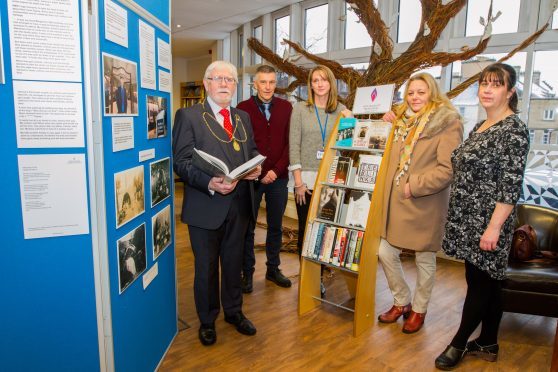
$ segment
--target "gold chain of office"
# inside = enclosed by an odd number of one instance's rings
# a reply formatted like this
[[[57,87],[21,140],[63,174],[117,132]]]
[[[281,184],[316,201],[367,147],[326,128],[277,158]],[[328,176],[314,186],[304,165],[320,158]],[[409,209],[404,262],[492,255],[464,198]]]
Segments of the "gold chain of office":
[[[203,112],[202,116],[205,124],[208,128],[214,137],[219,141],[223,143],[232,143],[235,151],[240,151],[240,147],[239,143],[243,143],[247,141],[247,134],[242,120],[238,114],[234,115],[235,126],[231,135],[231,139],[225,140],[221,139],[220,136],[215,133],[206,119],[206,115],[213,119],[214,121],[218,123],[217,119],[214,116],[207,112]],[[244,133],[244,139],[236,138],[235,134],[240,123],[241,126]]]

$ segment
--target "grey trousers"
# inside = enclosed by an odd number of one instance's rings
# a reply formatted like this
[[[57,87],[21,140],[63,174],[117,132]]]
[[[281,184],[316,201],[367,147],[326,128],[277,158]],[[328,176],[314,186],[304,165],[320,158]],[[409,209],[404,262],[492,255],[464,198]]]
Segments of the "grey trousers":
[[[400,257],[401,250],[391,245],[387,240],[381,239],[379,251],[379,258],[384,270],[388,284],[394,298],[394,304],[397,306],[404,306],[411,303],[411,291],[406,281],[402,268]],[[412,301],[412,310],[418,313],[425,313],[430,299],[435,280],[436,264],[436,252],[416,252],[415,254],[415,261],[417,269],[417,277],[414,297]]]

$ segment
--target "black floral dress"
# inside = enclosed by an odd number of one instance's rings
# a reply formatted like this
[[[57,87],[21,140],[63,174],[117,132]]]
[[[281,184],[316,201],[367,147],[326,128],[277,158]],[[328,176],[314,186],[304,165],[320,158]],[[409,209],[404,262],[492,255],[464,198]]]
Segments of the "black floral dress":
[[[510,215],[502,227],[496,250],[492,251],[484,251],[480,249],[480,239],[488,225],[497,202],[515,205],[520,197],[526,160],[529,149],[529,133],[526,126],[517,115],[511,115],[483,132],[475,133],[482,123],[478,123],[471,132],[467,140],[458,147],[452,154],[454,177],[451,187],[449,209],[442,247],[446,254],[469,262],[498,280],[504,279],[515,222],[515,209]]]

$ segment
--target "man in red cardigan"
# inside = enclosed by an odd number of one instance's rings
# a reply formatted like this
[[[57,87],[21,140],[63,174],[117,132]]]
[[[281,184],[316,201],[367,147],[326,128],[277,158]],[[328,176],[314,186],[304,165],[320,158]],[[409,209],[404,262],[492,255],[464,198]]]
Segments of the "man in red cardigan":
[[[255,185],[255,212],[256,218],[263,195],[265,194],[268,230],[266,240],[266,247],[267,265],[266,279],[271,281],[282,287],[291,287],[291,281],[281,273],[279,268],[280,262],[279,255],[282,243],[282,218],[286,207],[288,196],[287,190],[289,157],[288,150],[289,126],[292,106],[288,101],[274,96],[276,85],[276,71],[272,66],[262,65],[256,71],[254,84],[257,94],[238,104],[237,108],[248,113],[250,117],[253,129],[255,141],[259,152],[267,157],[263,165],[260,180]],[[253,291],[253,275],[255,268],[254,239],[255,221],[251,221],[247,234],[244,248],[242,289],[245,294]]]

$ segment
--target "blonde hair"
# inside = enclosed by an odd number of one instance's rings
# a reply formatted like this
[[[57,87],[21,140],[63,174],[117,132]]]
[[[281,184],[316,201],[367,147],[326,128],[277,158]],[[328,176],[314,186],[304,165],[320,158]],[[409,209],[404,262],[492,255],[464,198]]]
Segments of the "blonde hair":
[[[442,106],[445,106],[456,111],[453,105],[446,95],[440,89],[433,76],[428,73],[419,73],[412,76],[408,81],[404,91],[403,101],[395,110],[396,117],[399,119],[403,116],[408,109],[409,105],[406,98],[407,98],[408,92],[411,82],[419,80],[424,82],[428,87],[430,95],[429,96],[429,101],[419,112],[415,113],[417,117],[423,114],[423,113]]]
[[[307,83],[308,93],[307,106],[309,107],[315,105],[314,96],[314,92],[312,89],[312,77],[315,72],[319,73],[327,79],[330,85],[330,89],[327,102],[325,109],[326,113],[332,113],[337,109],[338,103],[338,96],[336,80],[334,75],[332,71],[326,66],[322,65],[318,65],[310,70],[308,77]]]

